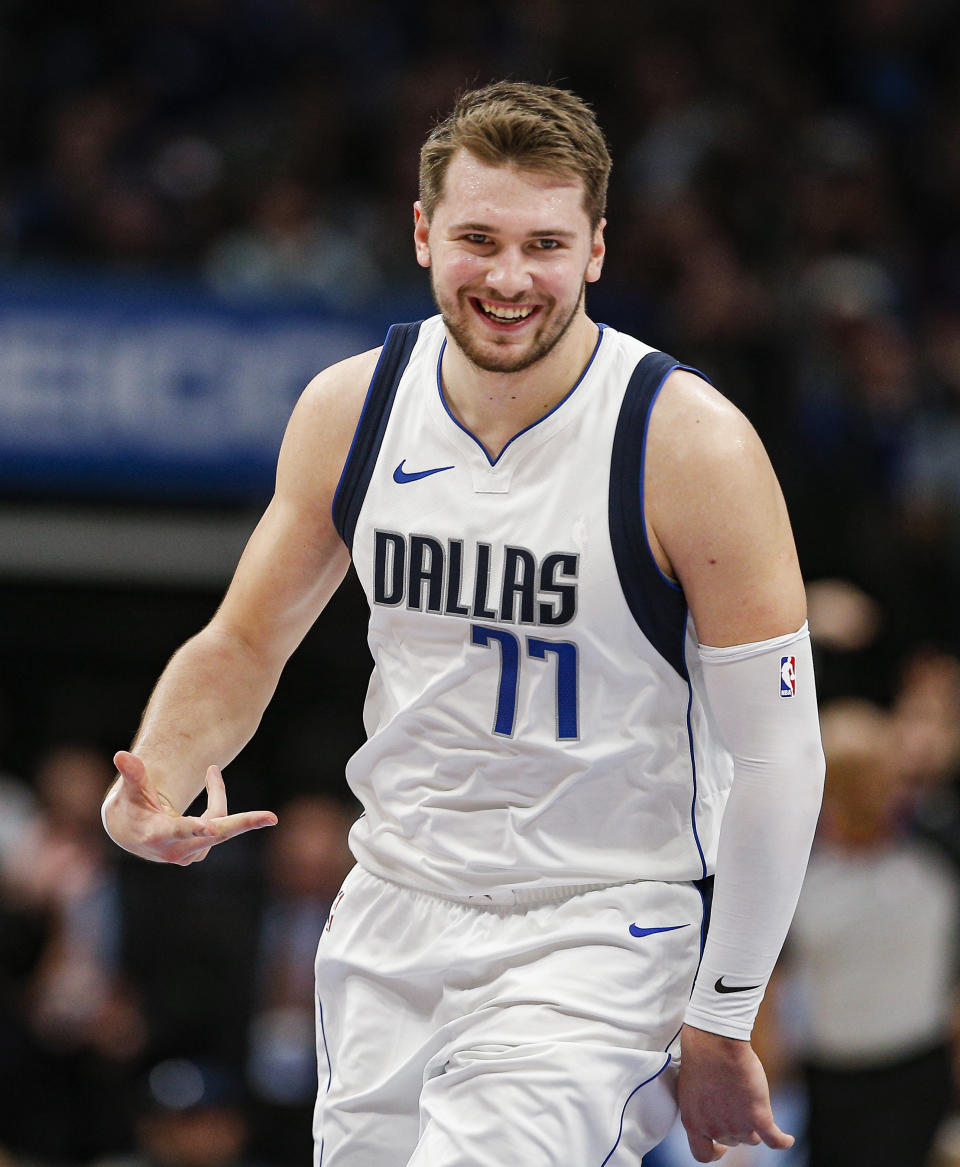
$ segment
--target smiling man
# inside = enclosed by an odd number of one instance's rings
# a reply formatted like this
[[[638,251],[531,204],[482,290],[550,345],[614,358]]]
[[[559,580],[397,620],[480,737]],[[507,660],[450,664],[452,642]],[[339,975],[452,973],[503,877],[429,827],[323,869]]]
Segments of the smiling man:
[[[325,370],[308,388],[289,422],[273,497],[214,620],[175,655],[156,687],[132,752],[117,753],[118,779],[104,805],[104,824],[117,843],[148,859],[188,864],[242,831],[276,823],[269,811],[228,814],[221,771],[253,734],[285,663],[353,562],[370,602],[369,641],[375,664],[364,715],[369,738],[349,763],[346,779],[366,810],[349,836],[356,860],[320,941],[317,963],[319,1094],[315,1123],[317,1165],[333,1167],[500,1167],[504,1164],[637,1166],[681,1112],[695,1158],[706,1163],[737,1143],[791,1145],[772,1117],[764,1072],[749,1043],[753,1020],[794,911],[819,806],[823,770],[803,587],[781,491],[750,424],[698,375],[640,341],[589,320],[584,288],[601,276],[609,155],[590,109],[569,91],[504,82],[464,95],[424,144],[413,234],[418,262],[430,271],[439,316],[391,329],[383,347]],[[199,818],[182,814],[205,784],[209,803]]]

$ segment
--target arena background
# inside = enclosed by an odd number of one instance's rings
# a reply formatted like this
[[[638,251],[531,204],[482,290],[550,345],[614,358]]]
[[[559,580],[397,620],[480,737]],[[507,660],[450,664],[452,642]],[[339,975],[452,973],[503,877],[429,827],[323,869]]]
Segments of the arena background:
[[[105,851],[81,808],[62,809],[76,767],[104,782],[110,754],[129,742],[153,682],[171,652],[211,615],[269,492],[285,418],[307,380],[333,359],[380,343],[387,324],[433,311],[410,241],[419,143],[461,88],[505,76],[568,85],[595,105],[614,154],[604,279],[588,294],[589,313],[701,368],[758,426],[784,486],[809,587],[822,701],[855,696],[895,712],[919,671],[946,745],[908,802],[936,806],[939,843],[960,852],[952,811],[960,636],[960,9],[948,0],[731,0],[621,0],[454,3],[363,0],[161,0],[87,4],[6,0],[0,6],[0,456],[0,811],[0,872],[0,1143],[14,1163],[94,1163],[122,1153],[153,1163],[139,1116],[157,1109],[157,1064],[244,1112],[246,1152],[169,1162],[295,1164],[308,1155],[309,1091],[302,1083],[304,1017],[287,1001],[288,1032],[264,1001],[263,947],[272,916],[264,839],[240,840],[189,871],[156,869]],[[291,663],[257,737],[228,775],[233,808],[282,807],[306,795],[332,838],[352,810],[341,780],[344,762],[361,737],[360,708],[369,670],[361,593],[351,578]],[[338,873],[333,870],[314,870],[316,904]]]

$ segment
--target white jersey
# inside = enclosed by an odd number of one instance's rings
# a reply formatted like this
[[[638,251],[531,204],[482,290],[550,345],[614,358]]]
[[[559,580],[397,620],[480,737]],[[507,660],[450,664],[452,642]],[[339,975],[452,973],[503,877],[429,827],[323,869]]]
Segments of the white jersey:
[[[364,713],[368,739],[347,765],[347,781],[366,810],[349,837],[359,864],[382,878],[446,896],[481,896],[640,880],[696,880],[712,873],[720,821],[732,778],[732,760],[720,744],[704,698],[695,636],[681,589],[660,572],[647,544],[643,515],[643,460],[649,411],[675,360],[611,328],[600,328],[594,355],[577,384],[550,413],[515,436],[494,461],[448,409],[438,375],[446,334],[440,317],[390,329],[334,500],[334,516],[370,603],[369,645],[375,662]]]

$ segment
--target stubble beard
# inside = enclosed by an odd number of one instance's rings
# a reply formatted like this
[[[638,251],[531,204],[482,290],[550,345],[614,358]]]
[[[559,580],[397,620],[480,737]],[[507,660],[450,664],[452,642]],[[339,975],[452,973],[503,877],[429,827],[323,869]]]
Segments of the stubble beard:
[[[577,300],[566,317],[557,322],[548,322],[544,330],[534,336],[528,348],[514,355],[510,353],[511,346],[503,344],[503,356],[498,356],[476,343],[467,322],[475,311],[465,294],[459,293],[454,312],[439,294],[431,273],[431,284],[433,296],[449,334],[469,361],[482,371],[494,373],[516,373],[526,370],[548,356],[570,328],[584,302],[585,294],[585,279],[582,283]],[[546,313],[551,312],[556,305],[546,305]]]

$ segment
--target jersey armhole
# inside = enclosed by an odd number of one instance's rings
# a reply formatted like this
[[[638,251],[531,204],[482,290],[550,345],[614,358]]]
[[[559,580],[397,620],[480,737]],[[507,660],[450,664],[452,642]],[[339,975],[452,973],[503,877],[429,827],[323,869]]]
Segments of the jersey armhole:
[[[609,491],[609,525],[614,558],[624,598],[637,624],[654,647],[684,680],[688,679],[685,651],[687,607],[682,588],[662,572],[654,556],[647,537],[645,518],[644,477],[647,437],[652,409],[668,376],[675,370],[689,371],[707,380],[698,370],[682,365],[669,355],[661,352],[649,352],[639,360],[626,387],[617,422],[612,449]]]
[[[389,329],[368,389],[362,410],[333,500],[332,513],[335,527],[351,553],[357,520],[374,470],[399,383],[417,341],[422,321],[412,323],[394,324]]]

